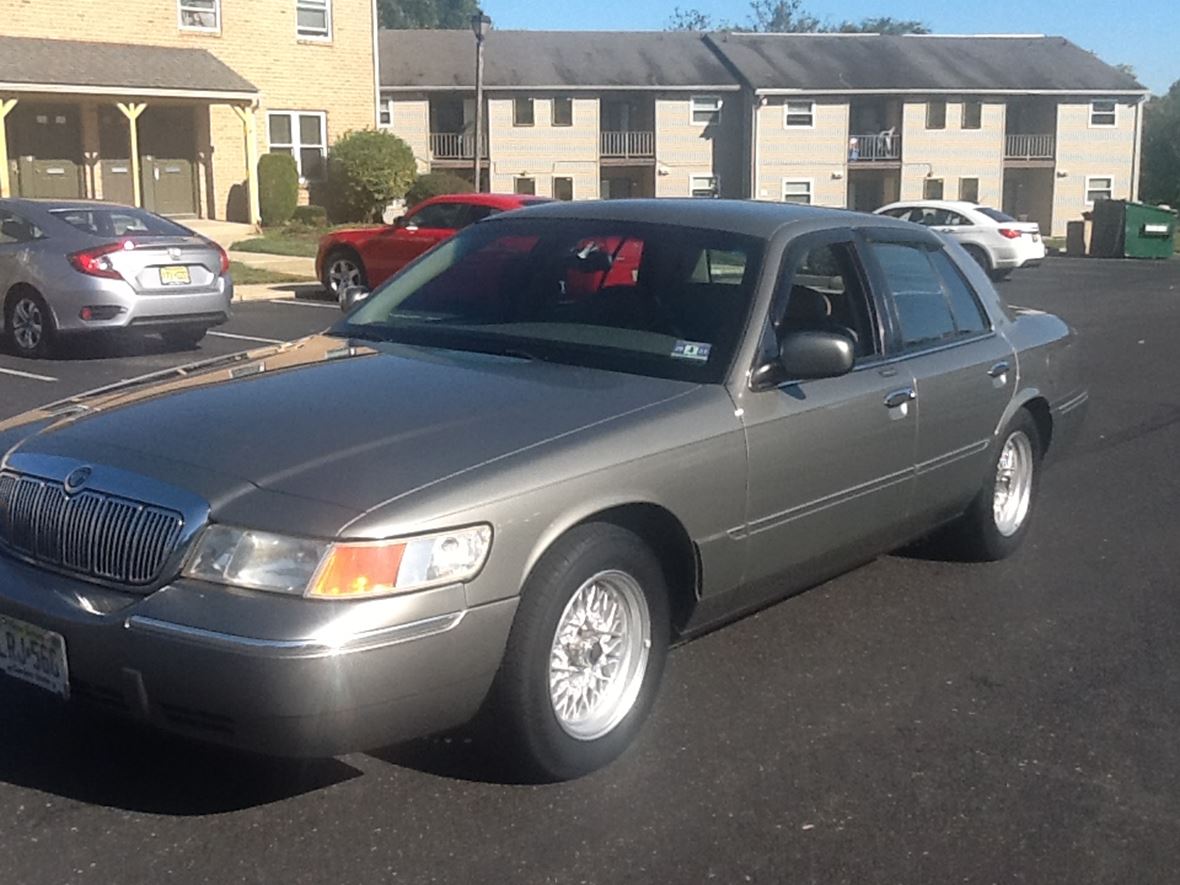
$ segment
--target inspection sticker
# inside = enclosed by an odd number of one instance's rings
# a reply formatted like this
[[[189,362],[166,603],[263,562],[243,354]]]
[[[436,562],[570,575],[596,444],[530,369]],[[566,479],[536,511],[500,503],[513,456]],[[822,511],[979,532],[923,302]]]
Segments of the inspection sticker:
[[[707,343],[678,340],[675,345],[671,354],[672,358],[677,358],[702,362],[706,362],[709,357],[711,349],[711,344]]]

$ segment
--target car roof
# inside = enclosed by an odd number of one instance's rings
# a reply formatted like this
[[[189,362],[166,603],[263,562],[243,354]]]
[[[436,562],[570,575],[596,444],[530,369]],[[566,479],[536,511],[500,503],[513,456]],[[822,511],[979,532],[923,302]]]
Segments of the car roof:
[[[107,209],[134,209],[134,207],[123,204],[106,201],[78,199],[67,200],[47,198],[9,197],[0,199],[0,205],[6,205],[14,208],[19,207],[43,211],[102,208]]]
[[[893,208],[910,207],[944,209],[962,212],[977,212],[983,209],[991,207],[969,201],[943,200],[931,200],[921,199],[919,200],[903,200],[894,202],[881,207],[877,211]]]
[[[455,202],[499,208],[512,209],[535,203],[549,202],[548,198],[531,195],[505,194],[498,193],[459,193],[439,195],[425,200],[419,205],[438,203],[451,203]]]

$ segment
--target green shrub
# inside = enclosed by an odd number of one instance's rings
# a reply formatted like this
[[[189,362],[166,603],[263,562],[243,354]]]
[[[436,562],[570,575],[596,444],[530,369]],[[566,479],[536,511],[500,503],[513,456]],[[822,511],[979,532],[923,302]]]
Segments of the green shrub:
[[[271,153],[260,156],[258,168],[259,201],[262,222],[264,226],[275,226],[285,224],[292,216],[297,206],[299,185],[297,168],[294,159],[289,154]]]
[[[293,223],[303,225],[309,227],[321,227],[327,225],[327,211],[325,207],[317,205],[296,206],[291,220]]]
[[[460,176],[449,172],[432,172],[417,177],[407,192],[405,198],[407,209],[429,198],[441,195],[459,193],[469,193],[474,191],[472,183]]]
[[[345,133],[331,148],[328,161],[328,179],[329,213],[335,222],[379,221],[383,210],[389,202],[403,197],[416,176],[416,163],[410,147],[392,133],[371,129]]]

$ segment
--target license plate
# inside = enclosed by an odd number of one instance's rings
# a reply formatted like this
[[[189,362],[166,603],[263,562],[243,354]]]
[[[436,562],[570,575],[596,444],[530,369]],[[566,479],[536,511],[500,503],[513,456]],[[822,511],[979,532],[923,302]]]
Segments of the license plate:
[[[61,635],[18,620],[0,616],[0,672],[47,690],[65,699],[69,697],[69,683],[65,641]]]
[[[190,283],[190,275],[188,266],[164,266],[159,269],[161,285],[181,285]]]

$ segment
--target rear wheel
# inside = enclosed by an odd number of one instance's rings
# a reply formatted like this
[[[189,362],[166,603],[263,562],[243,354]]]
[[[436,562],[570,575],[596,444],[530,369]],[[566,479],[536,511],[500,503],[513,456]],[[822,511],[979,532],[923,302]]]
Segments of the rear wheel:
[[[987,253],[984,249],[976,245],[966,245],[964,248],[973,260],[990,276],[993,274],[991,262]]]
[[[355,252],[350,249],[339,248],[330,252],[325,259],[323,285],[332,295],[338,298],[343,291],[351,286],[367,287],[367,278],[363,264]]]
[[[159,334],[167,346],[177,349],[194,349],[207,333],[207,328],[203,326],[179,326],[162,329]]]
[[[6,303],[5,322],[10,344],[18,355],[28,358],[41,358],[49,355],[55,333],[53,318],[43,298],[32,289],[22,289],[10,296]]]

